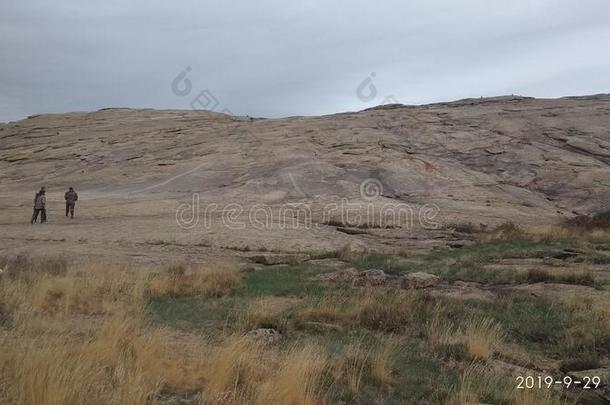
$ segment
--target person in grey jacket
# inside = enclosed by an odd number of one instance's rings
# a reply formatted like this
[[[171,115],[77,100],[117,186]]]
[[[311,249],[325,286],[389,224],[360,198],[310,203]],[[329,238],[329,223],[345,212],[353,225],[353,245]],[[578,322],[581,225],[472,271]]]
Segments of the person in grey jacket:
[[[31,220],[31,224],[37,222],[38,217],[39,213],[41,218],[41,223],[45,223],[47,219],[46,214],[46,192],[45,187],[42,187],[40,191],[35,195],[34,201],[34,205],[33,214]]]
[[[65,193],[64,198],[66,202],[66,207],[65,214],[67,218],[69,213],[72,220],[74,217],[74,212],[75,204],[78,199],[78,194],[74,191],[73,187],[70,187],[68,191]]]

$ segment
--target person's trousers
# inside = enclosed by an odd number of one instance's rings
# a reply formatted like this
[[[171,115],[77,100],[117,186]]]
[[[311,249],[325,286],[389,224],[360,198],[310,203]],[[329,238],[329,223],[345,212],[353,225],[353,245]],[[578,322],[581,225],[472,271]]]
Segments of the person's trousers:
[[[46,216],[46,209],[43,208],[41,209],[34,208],[32,217],[31,222],[31,223],[35,223],[37,221],[38,217],[39,213],[41,218],[41,223],[45,223],[47,219]]]
[[[74,216],[74,212],[75,204],[73,203],[66,202],[66,208],[65,213],[66,217],[67,217],[69,213],[73,219]]]

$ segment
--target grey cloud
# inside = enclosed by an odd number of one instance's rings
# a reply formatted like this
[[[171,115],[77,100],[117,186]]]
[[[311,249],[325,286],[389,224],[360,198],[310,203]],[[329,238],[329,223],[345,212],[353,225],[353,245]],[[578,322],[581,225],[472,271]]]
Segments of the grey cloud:
[[[79,0],[22,0],[0,4],[0,121],[15,120],[34,113],[91,110],[111,106],[166,108],[186,108],[200,90],[210,89],[221,105],[238,114],[261,116],[310,115],[362,109],[380,102],[385,96],[394,95],[400,102],[414,104],[461,98],[514,93],[543,97],[610,92],[610,61],[606,49],[610,39],[610,3],[602,0],[517,0],[504,4],[480,0],[385,1],[375,2],[356,0],[283,2],[267,0],[233,1],[186,0],[181,2],[150,0],[91,2]],[[193,69],[188,76],[195,88],[189,96],[179,97],[170,90],[171,80],[188,65]],[[378,97],[366,103],[356,96],[356,87],[373,72]]]

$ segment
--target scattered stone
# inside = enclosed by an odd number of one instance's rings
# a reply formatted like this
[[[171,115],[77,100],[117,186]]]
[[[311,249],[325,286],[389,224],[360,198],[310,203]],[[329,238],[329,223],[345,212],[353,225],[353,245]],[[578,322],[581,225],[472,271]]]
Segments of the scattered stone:
[[[247,336],[263,343],[268,344],[272,344],[278,342],[281,338],[281,333],[275,329],[271,328],[261,328],[249,331],[246,335]]]
[[[256,263],[267,265],[290,264],[296,264],[301,263],[310,259],[310,256],[305,254],[262,254],[260,255],[252,256],[250,259]]]
[[[386,273],[382,270],[373,269],[369,270],[363,271],[357,274],[353,281],[353,287],[370,287],[381,286],[385,284],[387,277]]]
[[[410,273],[403,276],[401,282],[401,287],[407,289],[414,289],[429,288],[434,286],[440,283],[440,277],[435,275],[423,272],[416,272],[414,273]]]

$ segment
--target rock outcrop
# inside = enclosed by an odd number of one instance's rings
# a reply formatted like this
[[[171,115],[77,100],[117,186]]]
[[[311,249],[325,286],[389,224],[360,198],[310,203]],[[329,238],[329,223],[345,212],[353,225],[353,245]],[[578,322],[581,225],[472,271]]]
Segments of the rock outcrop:
[[[350,244],[369,250],[398,249],[416,250],[463,243],[442,226],[467,222],[486,228],[504,222],[547,224],[578,214],[589,214],[610,208],[610,95],[547,100],[518,97],[497,97],[418,106],[397,105],[319,117],[295,117],[279,119],[253,119],[202,111],[107,109],[94,112],[37,115],[21,121],[0,125],[0,221],[5,235],[12,235],[2,249],[17,249],[27,238],[29,246],[37,245],[78,255],[89,249],[88,254],[131,256],[149,246],[146,258],[171,252],[196,256],[209,253],[247,255],[242,252],[324,252]],[[45,184],[51,210],[46,229],[24,227],[33,192]],[[55,227],[65,188],[74,185],[80,196],[76,214],[83,222],[81,227]]]

